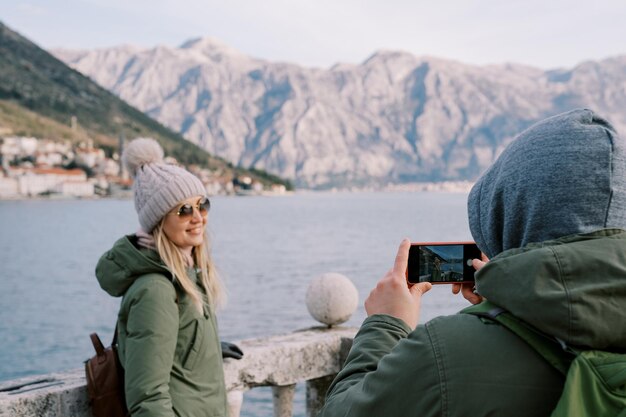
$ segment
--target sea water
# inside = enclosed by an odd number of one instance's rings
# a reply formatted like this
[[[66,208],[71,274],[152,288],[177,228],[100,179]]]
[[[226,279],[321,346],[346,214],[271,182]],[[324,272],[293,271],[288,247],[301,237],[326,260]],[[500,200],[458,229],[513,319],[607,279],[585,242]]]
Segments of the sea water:
[[[398,245],[405,236],[417,241],[452,241],[471,240],[467,222],[465,193],[299,193],[287,196],[259,197],[212,197],[208,226],[212,240],[214,260],[228,288],[229,302],[219,314],[221,339],[230,341],[289,332],[318,324],[309,315],[304,300],[307,287],[313,278],[327,272],[338,272],[350,278],[359,292],[359,306],[347,325],[358,326],[365,317],[363,302],[375,284],[393,264]],[[99,258],[121,235],[133,233],[138,227],[136,212],[131,200],[83,200],[73,201],[25,200],[0,202],[0,381],[25,376],[77,368],[94,353],[88,335],[95,330],[106,343],[111,339],[120,299],[113,298],[100,289],[93,271]],[[438,286],[424,297],[421,317],[423,322],[439,315],[454,313],[466,304],[461,297],[451,295],[449,286]],[[272,416],[270,389],[255,389],[246,394],[242,416]],[[304,413],[302,390],[299,386],[295,407],[296,416]]]

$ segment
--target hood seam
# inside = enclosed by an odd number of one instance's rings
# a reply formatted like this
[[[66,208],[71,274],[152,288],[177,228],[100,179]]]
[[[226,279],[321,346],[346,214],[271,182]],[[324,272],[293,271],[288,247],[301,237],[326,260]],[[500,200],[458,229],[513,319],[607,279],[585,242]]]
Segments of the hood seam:
[[[444,363],[444,357],[439,346],[437,334],[432,334],[431,329],[431,321],[424,326],[435,358],[437,370],[437,374],[439,378],[439,388],[441,395],[441,416],[448,416],[448,408],[447,404],[448,400],[448,388],[445,381],[447,381]]]
[[[553,254],[558,271],[558,277],[563,287],[566,297],[567,303],[568,317],[567,324],[568,322],[567,335],[567,341],[572,340],[573,319],[572,308],[572,303],[570,291],[567,285],[566,286],[565,274],[561,260],[559,257],[555,246],[548,246],[548,248]]]
[[[483,188],[484,182],[482,179],[480,182],[480,186],[478,192],[478,200],[476,206],[478,211],[477,215],[478,214],[477,218],[479,223],[479,230],[481,241],[485,243],[487,246],[487,241],[484,234],[483,229],[482,213],[481,206],[481,202],[483,198]],[[485,249],[491,252],[491,248],[487,248]]]
[[[610,210],[611,210],[613,194],[614,164],[613,165],[614,153],[614,139],[609,130],[603,128],[603,129],[607,136],[610,144],[609,167],[608,171],[609,173],[609,193],[608,200],[605,213],[604,227],[607,227],[608,223]]]

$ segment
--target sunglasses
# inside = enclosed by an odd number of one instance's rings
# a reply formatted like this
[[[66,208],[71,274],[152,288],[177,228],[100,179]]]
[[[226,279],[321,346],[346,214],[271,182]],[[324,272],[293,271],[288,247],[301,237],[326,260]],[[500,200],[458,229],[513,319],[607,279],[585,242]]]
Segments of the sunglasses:
[[[175,214],[183,219],[189,217],[193,216],[194,208],[197,208],[201,216],[204,217],[207,215],[210,208],[210,202],[207,197],[203,197],[194,205],[187,203],[180,206],[177,211],[170,213],[171,214]]]

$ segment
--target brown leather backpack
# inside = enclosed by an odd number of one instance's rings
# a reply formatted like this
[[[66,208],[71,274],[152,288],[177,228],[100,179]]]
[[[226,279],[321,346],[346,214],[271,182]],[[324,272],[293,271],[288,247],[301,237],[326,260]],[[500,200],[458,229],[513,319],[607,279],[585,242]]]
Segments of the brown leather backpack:
[[[125,402],[124,385],[124,371],[120,363],[117,352],[117,326],[116,328],[111,346],[105,348],[97,334],[93,332],[90,337],[97,354],[85,362],[85,366],[88,395],[93,417],[128,417],[129,415]]]

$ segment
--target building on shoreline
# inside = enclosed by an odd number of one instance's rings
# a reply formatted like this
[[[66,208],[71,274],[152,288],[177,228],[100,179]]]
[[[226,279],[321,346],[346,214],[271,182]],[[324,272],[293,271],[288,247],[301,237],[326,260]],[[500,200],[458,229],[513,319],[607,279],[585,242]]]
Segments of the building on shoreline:
[[[15,179],[18,184],[18,191],[20,195],[32,197],[46,194],[47,193],[56,193],[67,196],[76,197],[90,197],[94,196],[94,186],[93,182],[88,181],[86,173],[80,169],[44,168],[20,168],[9,170],[9,178]]]

